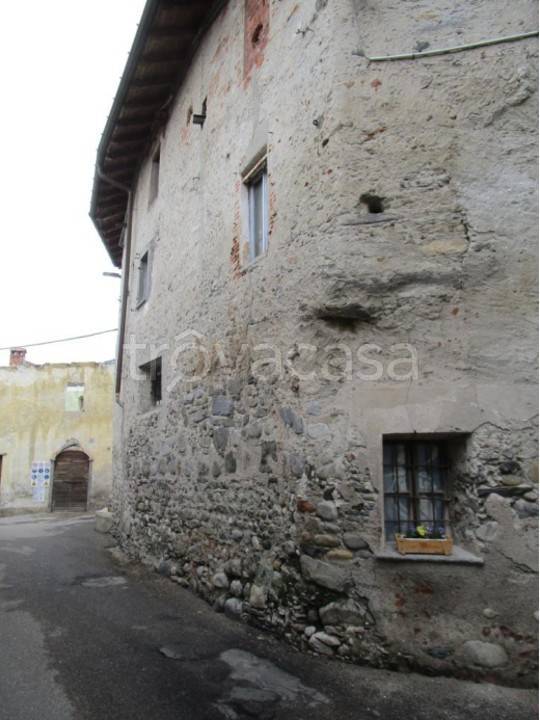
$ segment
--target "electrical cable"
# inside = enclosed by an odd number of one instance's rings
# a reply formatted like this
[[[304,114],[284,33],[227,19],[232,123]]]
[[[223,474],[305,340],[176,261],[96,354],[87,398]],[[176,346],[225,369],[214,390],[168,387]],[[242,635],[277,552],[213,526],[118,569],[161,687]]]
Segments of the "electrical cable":
[[[511,42],[524,39],[538,36],[539,31],[535,30],[530,32],[490,39],[462,45],[438,49],[429,50],[410,53],[381,56],[369,56],[361,50],[355,51],[352,54],[362,57],[371,62],[377,62],[403,60],[412,60],[418,58],[461,52],[465,50],[489,46],[495,44]]]
[[[112,329],[66,338],[58,339],[35,343],[30,343],[18,345],[13,345],[0,348],[0,351],[9,350],[17,348],[24,348],[41,346],[72,341],[106,334],[114,332],[117,332],[117,328]]]

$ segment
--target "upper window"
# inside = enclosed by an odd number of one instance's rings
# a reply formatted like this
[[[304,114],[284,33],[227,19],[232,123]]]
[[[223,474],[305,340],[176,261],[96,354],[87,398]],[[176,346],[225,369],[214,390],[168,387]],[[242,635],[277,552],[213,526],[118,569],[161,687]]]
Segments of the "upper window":
[[[447,528],[447,497],[449,465],[446,446],[443,441],[416,440],[384,440],[384,495],[385,533],[387,539],[393,539],[395,533],[405,533],[413,530],[420,525],[436,528]]]
[[[251,262],[266,252],[268,245],[268,180],[266,163],[264,160],[244,180],[248,194],[248,229],[249,261]]]
[[[160,160],[160,149],[159,146],[152,159],[150,175],[150,181],[149,204],[153,202],[157,196],[159,191]]]
[[[65,411],[70,412],[84,412],[84,385],[80,384],[69,384],[65,390]]]
[[[138,273],[137,305],[138,306],[142,305],[147,300],[149,295],[150,283],[149,250],[148,250],[141,255],[139,264]]]

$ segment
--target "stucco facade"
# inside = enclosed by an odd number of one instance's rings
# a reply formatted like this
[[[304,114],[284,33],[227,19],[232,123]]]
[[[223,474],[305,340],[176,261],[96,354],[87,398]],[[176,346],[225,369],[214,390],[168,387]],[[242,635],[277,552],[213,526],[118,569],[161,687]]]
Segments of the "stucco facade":
[[[441,0],[419,3],[231,0],[204,34],[164,123],[143,160],[134,186],[132,252],[122,384],[117,429],[115,503],[120,541],[127,550],[208,598],[216,607],[274,629],[302,648],[355,661],[494,679],[516,684],[531,683],[535,672],[538,496],[536,452],[536,38],[450,54],[395,62],[369,62],[365,57],[456,45],[523,32],[536,26],[536,7],[530,1],[457,3]],[[399,558],[385,523],[384,443],[402,439],[444,443],[449,456],[445,520],[457,548],[448,559]],[[245,172],[265,154],[268,174],[268,250],[248,263]],[[153,407],[149,401],[148,374],[138,369],[159,356],[162,360],[162,397]],[[139,292],[141,260],[148,251],[149,281],[144,299]],[[153,184],[159,148],[159,190]],[[204,107],[204,125],[192,124]]]
[[[110,500],[112,481],[112,429],[114,390],[114,362],[102,363],[82,363],[33,365],[25,362],[17,366],[0,368],[0,445],[1,465],[0,488],[0,510],[30,509],[35,510],[50,509],[52,502],[55,461],[64,450],[84,452],[89,458],[88,507],[103,507]],[[39,498],[32,486],[32,463],[50,464],[52,477]]]

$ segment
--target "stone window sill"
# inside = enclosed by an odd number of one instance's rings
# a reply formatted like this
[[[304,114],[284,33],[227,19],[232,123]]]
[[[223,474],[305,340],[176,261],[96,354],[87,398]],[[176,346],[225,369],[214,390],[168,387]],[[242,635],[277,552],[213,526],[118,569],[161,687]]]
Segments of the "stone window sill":
[[[484,562],[483,558],[479,557],[468,551],[458,546],[454,546],[452,555],[432,555],[414,554],[400,555],[392,544],[388,544],[385,548],[375,553],[375,559],[382,561],[413,562],[426,562],[440,564],[457,564],[475,566],[483,566]]]

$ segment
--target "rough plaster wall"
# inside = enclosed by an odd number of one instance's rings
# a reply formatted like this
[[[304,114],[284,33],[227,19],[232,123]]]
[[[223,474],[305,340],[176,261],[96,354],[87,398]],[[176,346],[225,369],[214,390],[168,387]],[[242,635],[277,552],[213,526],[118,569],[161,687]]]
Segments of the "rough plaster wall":
[[[32,366],[24,365],[17,368],[0,368],[0,452],[3,456],[0,501],[0,505],[21,504],[32,505],[30,478],[31,463],[36,460],[50,460],[70,441],[77,440],[91,459],[91,474],[89,488],[89,506],[102,506],[110,496],[112,484],[112,412],[114,364],[85,363],[77,364]],[[85,385],[84,412],[65,412],[65,389],[67,384],[80,384]]]
[[[160,408],[141,414],[140,389],[126,356],[123,392],[123,474],[117,480],[116,502],[124,544],[233,614],[243,612],[309,649],[390,666],[407,666],[528,683],[534,670],[537,497],[534,304],[536,153],[536,39],[413,62],[370,64],[360,55],[413,51],[418,42],[440,47],[534,28],[535,12],[531,2],[410,3],[318,2],[272,2],[264,61],[245,79],[243,2],[230,2],[207,35],[188,74],[162,138],[159,198],[149,208],[150,158],[141,171],[135,199],[134,264],[148,246],[153,254],[150,299],[136,310],[136,271],[133,275],[128,331],[140,344],[133,366],[162,354],[165,396]],[[412,433],[469,433],[453,486],[454,534],[459,545],[485,559],[484,567],[383,562],[374,558],[382,546],[382,435]],[[268,147],[271,228],[268,256],[243,269],[245,231],[240,173],[266,143]],[[342,377],[344,352],[324,350],[330,344],[378,344],[385,370],[397,355],[392,345],[406,342],[413,346],[419,362],[419,380],[407,382]],[[212,371],[198,384],[177,383],[176,337],[191,329],[201,335]],[[262,342],[274,343],[297,370],[319,369],[316,379],[298,380],[289,367],[261,382],[250,370]],[[360,198],[368,192],[382,198],[384,212],[372,215]],[[203,129],[190,124],[190,111],[199,112],[206,97],[209,113]],[[309,357],[302,343],[319,347]]]

